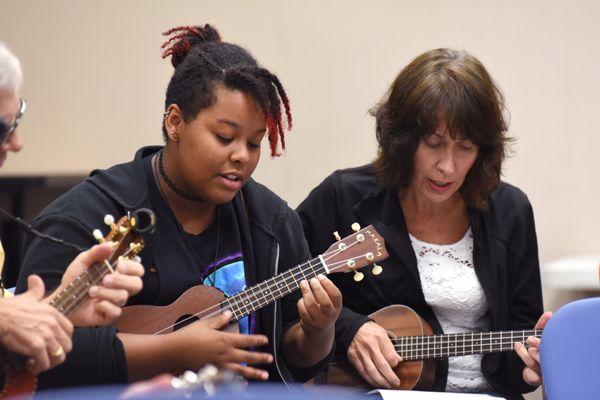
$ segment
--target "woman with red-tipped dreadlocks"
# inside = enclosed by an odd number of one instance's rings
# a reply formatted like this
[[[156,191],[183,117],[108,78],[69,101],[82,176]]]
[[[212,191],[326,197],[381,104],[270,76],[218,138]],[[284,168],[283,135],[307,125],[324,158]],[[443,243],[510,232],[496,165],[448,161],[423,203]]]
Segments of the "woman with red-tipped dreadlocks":
[[[91,231],[107,212],[116,216],[141,207],[151,208],[157,216],[157,231],[148,238],[141,256],[147,268],[143,290],[130,304],[166,305],[171,303],[190,287],[200,284],[213,286],[230,295],[310,259],[298,216],[280,198],[250,178],[260,158],[262,137],[268,136],[272,157],[279,154],[279,139],[284,149],[283,114],[289,127],[292,121],[288,99],[277,77],[264,68],[243,48],[220,40],[218,32],[208,24],[203,27],[179,27],[164,33],[172,36],[163,46],[163,57],[170,57],[175,70],[167,89],[163,122],[164,147],[144,147],[137,152],[133,161],[101,171],[94,171],[88,179],[45,209],[34,221],[36,229],[85,246],[92,244]],[[80,329],[74,334],[74,349],[64,366],[41,377],[41,386],[114,383],[143,379],[162,372],[199,368],[207,362],[230,368],[251,379],[307,379],[330,358],[334,336],[334,323],[341,309],[341,292],[326,278],[320,277],[301,284],[301,294],[291,295],[238,321],[241,333],[227,333],[218,329],[227,324],[231,311],[164,335],[136,335],[117,332],[115,328]],[[38,272],[50,287],[58,282],[67,260],[74,257],[70,250],[34,238],[26,243],[22,277]]]

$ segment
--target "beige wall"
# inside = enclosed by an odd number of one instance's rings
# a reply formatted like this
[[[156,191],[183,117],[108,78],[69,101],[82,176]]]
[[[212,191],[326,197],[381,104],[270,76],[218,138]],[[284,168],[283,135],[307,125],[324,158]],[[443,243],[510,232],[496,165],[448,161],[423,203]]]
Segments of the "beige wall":
[[[0,174],[25,174],[86,173],[91,169],[129,160],[140,145],[161,143],[160,125],[164,90],[171,73],[170,64],[159,57],[160,32],[177,25],[213,22],[226,39],[248,47],[262,63],[280,76],[293,102],[295,129],[288,136],[288,152],[281,160],[264,157],[255,175],[295,206],[332,170],[368,162],[376,154],[372,120],[366,112],[381,96],[401,67],[425,50],[446,46],[466,49],[481,59],[504,90],[511,115],[511,133],[518,139],[515,156],[506,163],[505,178],[528,193],[536,214],[542,262],[570,254],[600,253],[600,119],[600,77],[600,2],[590,1],[393,1],[242,1],[206,0],[182,1],[87,1],[73,0],[31,1],[0,0],[0,39],[9,43],[25,65],[26,81],[23,94],[31,104],[21,130],[27,144],[19,157],[11,156]]]
[[[505,92],[512,118],[511,133],[518,138],[515,155],[506,165],[505,178],[529,194],[536,213],[542,262],[568,254],[600,252],[600,187],[598,155],[600,148],[600,80],[598,76],[600,57],[600,3],[596,1],[367,1],[205,1],[82,1],[76,0],[24,1],[0,0],[0,39],[9,43],[25,65],[26,80],[24,94],[31,104],[21,130],[27,145],[19,157],[11,156],[2,174],[79,173],[129,160],[140,145],[161,143],[160,125],[164,90],[171,73],[170,64],[160,58],[161,32],[174,25],[213,22],[225,39],[247,46],[261,62],[279,75],[292,98],[295,128],[288,138],[288,152],[282,159],[272,160],[265,154],[255,176],[296,206],[315,185],[333,170],[368,162],[375,154],[373,122],[366,111],[379,99],[399,69],[415,56],[428,49],[445,46],[467,49],[482,60]]]

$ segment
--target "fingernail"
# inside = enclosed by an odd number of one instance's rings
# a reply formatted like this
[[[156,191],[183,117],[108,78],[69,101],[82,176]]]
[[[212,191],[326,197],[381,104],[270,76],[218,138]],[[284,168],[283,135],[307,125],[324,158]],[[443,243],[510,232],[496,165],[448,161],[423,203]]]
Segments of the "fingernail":
[[[320,280],[322,280],[326,277],[322,274],[318,274],[317,278]]]
[[[226,310],[222,313],[226,316],[224,317],[230,318],[232,316],[232,312],[230,310]]]
[[[318,281],[317,280],[316,278],[312,278],[310,281],[310,282],[312,285],[316,285]]]
[[[91,286],[89,290],[89,295],[92,297],[96,296],[99,290],[97,286]]]
[[[112,285],[114,281],[114,278],[111,273],[110,275],[105,276],[103,279],[103,283],[108,286]]]
[[[128,270],[128,266],[126,262],[121,262],[120,264],[119,262],[118,269],[120,273],[126,274]]]
[[[261,375],[262,379],[267,380],[268,378],[268,374],[267,372],[263,372]]]
[[[306,280],[302,280],[300,284],[302,290],[303,289],[307,289],[309,288],[308,283]]]

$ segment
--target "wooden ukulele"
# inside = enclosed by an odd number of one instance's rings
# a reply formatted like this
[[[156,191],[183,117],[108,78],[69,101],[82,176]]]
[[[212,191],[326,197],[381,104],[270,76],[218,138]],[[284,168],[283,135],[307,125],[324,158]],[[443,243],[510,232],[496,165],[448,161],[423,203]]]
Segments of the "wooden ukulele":
[[[373,273],[377,274],[381,273],[381,267],[373,263],[388,257],[383,238],[371,225],[361,230],[357,223],[352,225],[355,233],[334,244],[323,254],[258,284],[244,290],[230,297],[225,297],[221,291],[213,287],[201,285],[190,288],[171,304],[166,306],[137,305],[124,308],[121,317],[113,323],[121,332],[143,334],[160,334],[173,332],[192,322],[214,316],[228,309],[233,315],[228,330],[236,331],[238,320],[268,305],[299,288],[300,282],[305,279],[310,279],[320,274],[326,275],[330,273],[345,272],[358,269],[370,264],[374,264]],[[360,280],[364,274],[360,272],[355,272],[355,279]]]
[[[99,230],[94,230],[93,235],[102,242],[110,242],[114,250],[109,259],[93,264],[86,272],[79,276],[68,286],[55,296],[49,304],[68,317],[81,306],[88,297],[89,288],[100,283],[105,275],[112,273],[119,259],[135,257],[143,248],[143,242],[140,235],[154,230],[154,216],[151,210],[141,209],[133,213],[124,216],[115,224],[113,216],[107,215],[103,221],[112,228],[105,238]],[[19,396],[32,397],[37,387],[37,377],[24,368],[27,358],[21,355],[10,353],[0,349],[0,359],[4,376],[3,386],[0,398]]]
[[[401,380],[400,389],[407,390],[417,389],[426,390],[431,388],[435,377],[436,359],[458,356],[512,351],[516,342],[524,342],[530,336],[540,338],[543,330],[539,329],[508,331],[461,333],[434,335],[431,326],[409,307],[401,305],[391,305],[377,311],[369,316],[375,322],[386,330],[396,350],[403,360],[394,370],[396,374]],[[336,357],[329,365],[325,376],[319,376],[316,380],[319,384],[323,383],[361,388],[372,388],[371,384],[364,380],[345,357]]]

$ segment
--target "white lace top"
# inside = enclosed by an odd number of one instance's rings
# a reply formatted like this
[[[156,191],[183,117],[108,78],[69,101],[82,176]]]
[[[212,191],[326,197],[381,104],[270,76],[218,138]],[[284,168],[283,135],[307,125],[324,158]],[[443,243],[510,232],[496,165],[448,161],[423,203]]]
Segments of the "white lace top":
[[[453,333],[487,331],[489,326],[486,314],[488,307],[484,292],[477,278],[473,264],[473,237],[470,227],[466,234],[459,242],[448,245],[441,245],[425,243],[410,235],[411,242],[416,255],[421,282],[426,302],[433,310],[442,328],[444,333]],[[491,388],[481,371],[481,361],[482,355],[469,355],[471,356],[450,357],[446,390],[457,392],[480,392]]]

